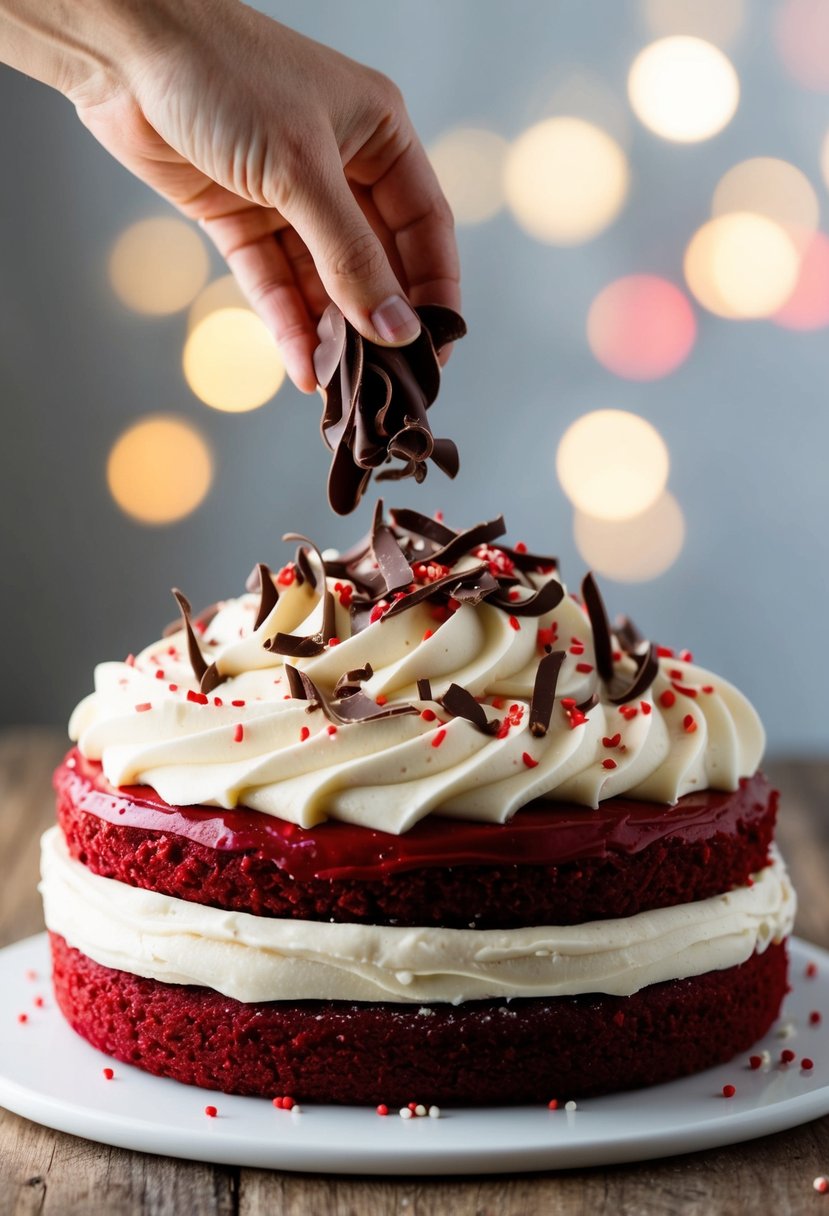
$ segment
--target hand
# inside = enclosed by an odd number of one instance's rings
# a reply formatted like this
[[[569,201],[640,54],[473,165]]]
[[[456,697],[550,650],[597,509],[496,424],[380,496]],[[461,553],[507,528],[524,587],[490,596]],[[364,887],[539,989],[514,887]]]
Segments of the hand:
[[[82,122],[119,161],[201,226],[218,247],[251,303],[279,343],[291,379],[302,391],[314,391],[313,359],[318,318],[331,299],[364,336],[387,345],[405,345],[419,333],[419,323],[408,302],[459,306],[459,269],[451,212],[396,87],[382,76],[232,0],[176,5],[176,17],[155,5],[153,34],[125,64],[94,69],[66,90]]]

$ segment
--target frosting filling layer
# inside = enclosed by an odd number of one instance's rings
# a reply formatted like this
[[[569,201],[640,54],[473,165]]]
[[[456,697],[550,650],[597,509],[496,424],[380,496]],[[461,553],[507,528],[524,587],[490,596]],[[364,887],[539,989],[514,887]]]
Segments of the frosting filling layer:
[[[207,986],[241,1002],[324,1000],[457,1004],[474,999],[577,995],[593,991],[626,997],[648,985],[739,965],[791,933],[797,901],[783,862],[775,849],[772,864],[757,874],[752,884],[707,900],[637,914],[632,917],[565,927],[547,926],[508,930],[467,930],[336,924],[267,918],[198,905],[95,875],[69,857],[60,829],[52,828],[42,837],[42,891],[47,927],[99,964],[166,983]]]

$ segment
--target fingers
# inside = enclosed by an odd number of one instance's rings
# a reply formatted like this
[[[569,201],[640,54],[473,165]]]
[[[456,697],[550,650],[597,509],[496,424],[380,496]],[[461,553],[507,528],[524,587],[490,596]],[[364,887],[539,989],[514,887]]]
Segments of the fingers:
[[[310,253],[325,291],[362,335],[384,345],[406,345],[420,333],[420,324],[392,267],[381,242],[356,200],[343,174],[336,145],[332,145],[325,162],[316,174],[306,172],[302,181],[289,186],[282,182],[279,199],[273,202],[294,228]]]

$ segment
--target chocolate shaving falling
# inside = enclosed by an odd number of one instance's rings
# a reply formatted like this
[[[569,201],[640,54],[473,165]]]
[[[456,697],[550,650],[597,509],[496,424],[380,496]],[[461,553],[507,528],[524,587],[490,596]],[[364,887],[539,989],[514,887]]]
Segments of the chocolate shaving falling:
[[[200,690],[204,695],[210,692],[222,682],[223,678],[219,673],[215,663],[207,664],[199,646],[191,621],[191,615],[192,609],[189,601],[179,589],[173,587],[172,592],[177,602],[181,612],[182,626],[187,638],[188,656],[196,679],[199,683]]]
[[[535,678],[530,707],[530,732],[537,737],[545,736],[548,730],[554,706],[559,673],[566,656],[565,650],[556,650],[547,654],[540,660]]]
[[[497,720],[489,720],[482,706],[469,691],[459,684],[452,683],[440,700],[445,710],[455,717],[464,718],[477,728],[487,734],[495,733],[500,724]]]
[[[610,624],[604,602],[592,573],[588,573],[582,581],[581,590],[592,628],[597,670],[602,680],[608,682],[613,679],[614,670],[612,653],[613,649]]]
[[[418,696],[419,696],[421,700],[430,701],[434,700],[432,693],[431,684],[429,678],[422,678],[417,681]]]
[[[633,656],[637,664],[637,670],[630,685],[621,692],[614,695],[609,694],[608,699],[612,704],[620,705],[642,696],[653,682],[659,672],[659,662],[656,644],[650,643],[646,651],[642,654]]]
[[[403,465],[379,474],[387,479],[411,476],[422,482],[430,458],[452,478],[459,470],[456,446],[449,440],[434,440],[426,413],[438,394],[440,379],[439,352],[445,345],[463,336],[467,329],[460,315],[440,306],[423,306],[416,309],[422,326],[419,336],[405,348],[382,347],[363,338],[332,302],[324,312],[318,327],[319,345],[314,355],[314,366],[324,405],[321,423],[322,438],[333,454],[328,483],[329,504],[336,513],[346,515],[357,506],[373,471],[397,458]]]
[[[260,628],[278,602],[279,594],[272,577],[269,567],[264,563],[258,563],[257,568],[259,581],[260,601],[256,618],[253,626],[254,632]]]

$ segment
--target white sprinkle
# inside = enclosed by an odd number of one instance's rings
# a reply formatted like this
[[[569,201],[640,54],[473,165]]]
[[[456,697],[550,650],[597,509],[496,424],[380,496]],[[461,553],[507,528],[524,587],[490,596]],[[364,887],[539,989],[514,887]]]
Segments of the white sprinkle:
[[[302,1113],[302,1108],[298,1104],[294,1104],[290,1109],[290,1113],[293,1115],[298,1115]]]
[[[423,1117],[427,1115],[427,1108],[422,1104],[417,1104],[414,1113],[419,1117]]]
[[[574,1100],[569,1100],[565,1105],[565,1111],[570,1112],[574,1112],[577,1108],[577,1104]]]
[[[813,1187],[815,1191],[824,1194],[829,1191],[829,1179],[825,1176],[817,1176],[813,1182]]]
[[[428,1116],[431,1118],[436,1119],[441,1117],[441,1112],[439,1107],[435,1105],[431,1105],[428,1110]]]
[[[771,1056],[769,1050],[763,1050],[761,1054],[761,1058],[763,1067],[769,1067],[771,1063]]]
[[[782,1024],[776,1032],[777,1037],[784,1040],[793,1037],[796,1033],[795,1025],[791,1022],[787,1022]]]
[[[413,1113],[408,1107],[404,1107],[399,1109],[399,1116],[403,1119],[412,1119]]]

